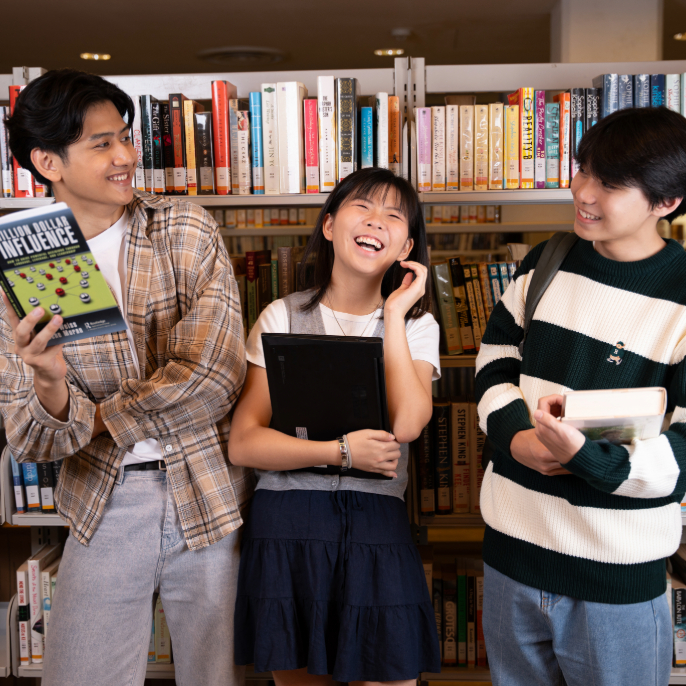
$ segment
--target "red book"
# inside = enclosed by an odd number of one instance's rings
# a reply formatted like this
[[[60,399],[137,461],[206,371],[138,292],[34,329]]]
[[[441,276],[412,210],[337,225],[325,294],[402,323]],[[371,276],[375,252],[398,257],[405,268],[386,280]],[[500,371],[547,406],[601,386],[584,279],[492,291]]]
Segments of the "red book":
[[[318,100],[314,98],[304,100],[304,114],[305,148],[306,184],[306,193],[319,193],[318,145],[318,116],[317,112]]]
[[[230,138],[228,104],[229,96],[226,81],[212,81],[212,117],[216,194],[221,195],[227,195],[231,193],[230,158]]]
[[[171,94],[169,99],[172,139],[172,145],[174,165],[174,192],[177,194],[185,194],[187,191],[186,178],[186,162],[185,145],[183,103],[187,98],[181,94]]]
[[[15,156],[12,156],[13,161],[14,181],[15,197],[19,198],[24,197],[36,197],[33,177],[28,170],[21,167],[18,163]],[[10,116],[13,114],[16,101],[20,92],[25,86],[23,85],[13,85],[9,87],[10,109]]]

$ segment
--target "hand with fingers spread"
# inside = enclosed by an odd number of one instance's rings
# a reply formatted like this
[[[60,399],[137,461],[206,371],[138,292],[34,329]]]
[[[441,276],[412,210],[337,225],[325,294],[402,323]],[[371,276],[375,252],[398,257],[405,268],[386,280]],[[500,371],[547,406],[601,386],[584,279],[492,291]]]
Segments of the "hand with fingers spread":
[[[535,431],[538,439],[555,457],[560,464],[565,464],[570,461],[583,446],[586,440],[583,434],[577,429],[558,420],[561,415],[563,396],[555,394],[539,399],[537,412],[533,413],[537,423]]]
[[[390,433],[380,430],[360,430],[347,434],[352,460],[352,467],[369,472],[379,473],[390,477],[397,478],[396,470],[400,454],[400,445]]]
[[[410,270],[405,276],[400,286],[392,293],[387,298],[385,304],[385,312],[389,314],[396,314],[404,317],[421,298],[425,293],[428,270],[425,266],[417,262],[411,261],[401,261],[400,266]]]

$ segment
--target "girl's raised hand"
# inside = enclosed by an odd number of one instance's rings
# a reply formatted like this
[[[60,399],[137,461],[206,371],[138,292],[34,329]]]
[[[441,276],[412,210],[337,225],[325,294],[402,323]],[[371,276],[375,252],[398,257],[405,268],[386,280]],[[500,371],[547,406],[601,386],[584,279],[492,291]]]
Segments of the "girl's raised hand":
[[[408,311],[421,299],[425,292],[428,271],[426,267],[418,262],[410,261],[401,261],[400,266],[411,270],[410,273],[406,274],[401,284],[387,299],[384,308],[386,312],[400,315],[404,318]]]

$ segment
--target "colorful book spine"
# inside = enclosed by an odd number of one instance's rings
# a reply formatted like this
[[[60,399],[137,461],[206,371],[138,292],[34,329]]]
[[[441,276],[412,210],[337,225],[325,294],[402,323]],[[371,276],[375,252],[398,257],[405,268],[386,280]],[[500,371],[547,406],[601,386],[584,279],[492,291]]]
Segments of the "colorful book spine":
[[[454,299],[463,350],[469,353],[474,353],[476,348],[475,343],[475,336],[464,274],[464,269],[460,262],[460,258],[456,257],[448,260]]]
[[[601,91],[601,118],[608,116],[619,109],[618,80],[618,74],[605,74],[594,78],[591,85]]]
[[[320,192],[331,192],[335,187],[337,180],[336,127],[335,98],[336,90],[334,76],[319,76],[317,82],[318,88],[317,92],[318,104],[320,176],[319,188]]]
[[[446,191],[446,185],[445,140],[445,106],[435,106],[431,108],[432,161],[431,191]]]
[[[357,169],[356,130],[356,114],[357,84],[355,78],[340,78],[335,79],[336,95],[336,102],[335,109],[336,113],[337,155],[337,167],[338,181],[341,181]]]
[[[431,185],[432,173],[431,164],[432,160],[431,155],[432,151],[431,138],[431,108],[416,108],[415,112],[415,116],[417,136],[417,190],[420,192],[427,192],[431,190]]]
[[[434,465],[432,457],[430,425],[425,426],[416,442],[416,449],[420,513],[423,515],[432,515],[436,513],[435,501]]]
[[[682,73],[680,76],[680,111],[683,116],[686,116],[686,73]]]
[[[251,92],[249,96],[250,130],[251,151],[252,159],[252,178],[253,194],[258,195],[265,195],[264,176],[263,141],[262,122],[262,107],[261,92]]]
[[[467,581],[465,563],[463,559],[457,558],[457,596],[458,656],[458,666],[467,667]]]
[[[570,93],[570,180],[573,179],[579,168],[577,157],[579,146],[584,133],[585,118],[585,91],[581,88],[573,88]]]
[[[675,588],[673,591],[673,597],[672,606],[673,610],[674,644],[674,655],[673,664],[677,667],[686,667],[686,588]]]
[[[546,153],[545,130],[545,111],[546,107],[545,98],[545,91],[537,90],[534,93],[535,113],[534,122],[535,157],[534,182],[535,188],[540,189],[545,188],[546,180]]]
[[[174,194],[174,163],[172,137],[171,120],[170,110],[168,101],[166,102],[161,102],[162,130],[162,138],[164,162],[165,188],[167,194]]]
[[[28,564],[28,593],[30,620],[30,640],[31,662],[35,664],[39,664],[43,662],[43,623],[41,595],[40,570],[40,564],[38,560],[33,559],[29,559]]]
[[[163,607],[160,598],[158,597],[155,608],[155,659],[156,663],[171,663],[171,644],[170,635]]]
[[[502,283],[501,283],[499,267],[497,263],[488,264],[489,282],[493,296],[494,305],[497,305],[502,296]]]
[[[470,403],[470,422],[472,431],[470,438],[470,514],[481,514],[480,503],[480,496],[484,474],[482,463],[483,450],[486,436],[480,428],[476,403]]]
[[[475,346],[477,351],[480,349],[486,323],[478,280],[474,281],[472,277],[470,265],[464,265],[464,270],[465,284],[471,317]]]
[[[457,608],[456,585],[456,568],[454,563],[444,563],[442,567],[443,593],[443,622],[444,626],[443,643],[443,664],[447,666],[453,666],[457,665]]]
[[[20,466],[16,461],[14,457],[10,455],[15,502],[17,513],[25,513],[27,508],[24,490],[23,472]]]
[[[666,78],[664,74],[651,74],[650,77],[651,101],[651,107],[658,107],[666,105]]]
[[[27,512],[41,512],[41,506],[38,475],[36,464],[24,462],[21,465],[23,473],[27,507]]]
[[[515,189],[519,188],[519,105],[508,105],[505,109],[505,189]]]
[[[319,193],[318,130],[317,111],[319,102],[315,99],[306,99],[304,102],[304,124],[305,146],[306,193]]]
[[[195,144],[195,113],[202,110],[194,100],[187,99],[183,103],[183,114],[185,143],[187,192],[189,196],[198,195],[197,164],[197,160]]]
[[[135,173],[134,187],[138,190],[145,191],[146,187],[145,180],[145,171],[143,159],[143,137],[142,130],[141,107],[140,98],[132,98],[134,105],[134,116],[131,131],[132,142],[137,155],[137,161]]]
[[[634,96],[633,90],[634,88],[634,80],[632,75],[618,75],[618,110],[633,108]]]
[[[221,195],[227,195],[231,193],[230,160],[229,95],[229,85],[226,81],[216,80],[211,82],[212,102],[213,148],[215,167],[214,171],[216,194]]]
[[[212,143],[212,112],[202,112],[194,115],[195,121],[195,138],[197,165],[198,189],[198,195],[209,195],[214,194],[214,181],[215,179],[213,165],[214,165]]]
[[[446,354],[451,355],[461,354],[463,350],[461,342],[450,276],[449,264],[445,262],[438,264],[432,265],[433,283],[438,303],[444,344]]]
[[[460,113],[460,191],[470,191],[474,189],[474,105],[462,105],[459,107]]]
[[[277,116],[279,131],[279,147],[280,185],[282,193],[305,193],[305,164],[303,131],[304,101],[307,95],[307,90],[301,82],[277,82]]]
[[[388,139],[389,143],[388,154],[388,167],[395,175],[400,175],[401,169],[401,157],[402,117],[400,109],[400,102],[398,96],[388,96]]]
[[[9,133],[5,123],[6,120],[9,116],[9,107],[0,107],[0,170],[2,175],[0,180],[2,185],[1,190],[1,197],[13,197],[13,187],[14,189],[13,176],[12,156],[9,144]]]
[[[361,168],[369,168],[374,166],[373,141],[373,107],[361,107],[360,114],[360,136],[361,158]]]
[[[519,161],[520,173],[520,188],[534,189],[535,167],[535,111],[534,88],[525,87],[519,89],[520,139]]]
[[[590,130],[591,127],[598,123],[599,119],[600,105],[600,94],[597,88],[587,88],[585,91],[585,105],[586,103],[585,118],[584,133]]]
[[[26,562],[18,568],[16,573],[17,581],[17,597],[19,633],[19,642],[20,664],[25,667],[31,663],[30,636],[30,616],[29,601],[28,578],[28,562]]]
[[[231,188],[231,193],[238,196],[240,187],[239,178],[239,167],[238,162],[239,158],[238,141],[238,112],[242,106],[242,101],[236,98],[231,98],[229,101],[229,125],[230,147],[230,166]]]
[[[171,94],[169,97],[169,103],[171,115],[172,141],[174,164],[174,190],[175,194],[185,194],[187,190],[186,159],[185,133],[184,118],[184,103],[187,99],[181,94]]]
[[[34,179],[30,172],[22,167],[13,155],[13,177],[15,197],[19,198],[24,197],[36,197]],[[10,116],[14,111],[15,104],[24,85],[10,85],[9,90]]]
[[[667,108],[681,114],[681,96],[680,92],[681,88],[680,80],[680,74],[667,74],[665,77],[665,104]]]
[[[238,166],[239,195],[251,195],[252,176],[251,171],[251,145],[250,132],[249,111],[245,110],[240,110],[236,111],[237,132]]]
[[[489,112],[488,105],[475,105],[474,133],[474,190],[479,191],[483,191],[488,190],[488,178],[489,158],[488,149],[489,135],[488,126]]]
[[[450,514],[452,510],[451,496],[452,492],[450,430],[450,400],[433,399],[432,428],[432,449],[434,457],[437,514]]]
[[[280,193],[278,129],[277,110],[276,83],[262,83],[261,87],[262,103],[262,119],[264,179],[265,195],[276,195]]]
[[[154,188],[153,173],[153,149],[152,126],[152,101],[155,99],[150,95],[140,95],[141,109],[142,132],[143,152],[143,160],[145,180],[145,190],[152,193]]]
[[[548,103],[546,106],[546,118],[545,122],[546,136],[546,188],[559,188],[560,184],[560,175],[559,136],[559,126],[560,120],[559,113],[560,107],[559,103]]]
[[[507,289],[509,285],[509,280],[508,267],[506,261],[498,263],[500,279],[501,283],[501,292],[504,294]]]
[[[634,96],[634,107],[650,107],[651,98],[650,91],[650,74],[638,74],[634,76],[634,86],[633,90]]]
[[[166,189],[163,138],[162,109],[162,104],[157,100],[153,100],[151,104],[152,117],[153,173],[153,193],[160,194],[164,193]]]
[[[154,664],[156,660],[155,659],[155,617],[153,612],[151,631],[150,635],[150,639],[148,649],[148,655],[147,664]]]
[[[555,101],[560,104],[560,120],[559,129],[560,151],[560,188],[568,188],[570,183],[570,143],[571,139],[570,130],[571,121],[570,116],[570,93],[563,93],[553,97]]]
[[[470,508],[470,497],[469,493],[470,483],[470,476],[469,471],[470,467],[469,444],[470,431],[469,418],[469,404],[465,402],[453,402],[451,421],[452,441],[453,513],[460,514],[469,514]]]
[[[54,514],[55,510],[54,497],[54,478],[51,464],[47,462],[41,462],[36,464],[39,486],[39,492],[41,504],[41,511],[46,514]]]
[[[489,190],[498,190],[503,188],[504,182],[504,109],[503,103],[493,103],[489,105],[489,173],[488,184]]]
[[[388,137],[389,133],[388,122],[388,93],[384,92],[380,92],[375,95],[375,103],[374,107],[375,113],[376,132],[375,161],[376,166],[380,168],[388,168],[388,150],[389,144]]]
[[[484,262],[472,266],[472,273],[473,279],[478,277],[479,285],[481,290],[484,308],[486,324],[490,318],[494,305],[492,297],[488,272],[488,264]],[[477,273],[475,275],[475,269]],[[483,330],[485,331],[485,326]]]
[[[459,191],[459,105],[446,105],[446,131],[445,135],[446,147],[446,191]]]

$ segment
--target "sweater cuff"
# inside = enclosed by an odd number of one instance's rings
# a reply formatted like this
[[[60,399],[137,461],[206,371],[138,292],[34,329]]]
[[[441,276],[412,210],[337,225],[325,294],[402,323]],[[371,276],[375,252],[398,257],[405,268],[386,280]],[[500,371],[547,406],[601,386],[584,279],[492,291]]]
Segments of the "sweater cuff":
[[[492,443],[502,452],[511,457],[510,445],[515,435],[519,432],[535,428],[531,422],[526,404],[523,400],[517,400],[489,414],[487,421],[487,434]]]
[[[586,438],[583,447],[567,463],[562,466],[574,474],[586,480],[592,479],[598,481],[603,481],[607,472],[608,462],[608,456],[602,449],[600,445]]]

